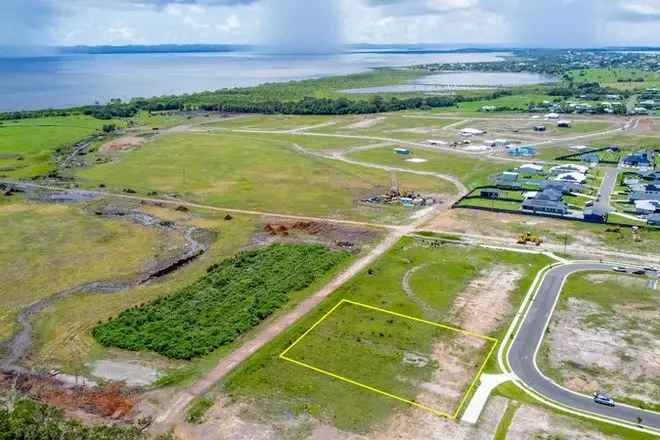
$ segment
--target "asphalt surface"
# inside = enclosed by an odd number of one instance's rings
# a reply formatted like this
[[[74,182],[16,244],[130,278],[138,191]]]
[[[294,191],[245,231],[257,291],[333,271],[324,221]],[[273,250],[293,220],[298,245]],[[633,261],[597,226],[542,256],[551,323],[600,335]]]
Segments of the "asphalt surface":
[[[618,404],[614,407],[609,407],[594,403],[592,397],[575,393],[561,387],[545,376],[538,370],[534,361],[537,350],[545,333],[549,318],[553,313],[555,302],[560,293],[564,279],[570,274],[582,271],[605,270],[611,270],[614,265],[595,263],[575,263],[556,267],[550,270],[545,277],[522,325],[508,353],[509,362],[514,373],[531,389],[542,396],[576,410],[584,411],[637,424],[640,417],[644,426],[660,429],[660,414]],[[593,390],[598,391],[607,392],[607,390]]]
[[[598,199],[594,205],[594,206],[604,210],[608,212],[610,211],[610,203],[611,195],[616,185],[617,179],[619,172],[618,168],[608,168],[604,177],[600,190]]]

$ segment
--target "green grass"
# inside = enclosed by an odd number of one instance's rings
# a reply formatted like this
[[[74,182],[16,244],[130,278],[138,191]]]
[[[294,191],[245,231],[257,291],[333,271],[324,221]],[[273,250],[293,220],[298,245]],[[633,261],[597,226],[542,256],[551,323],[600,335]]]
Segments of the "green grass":
[[[425,265],[410,281],[416,296],[427,304],[445,322],[452,325],[450,312],[455,298],[479,272],[499,263],[525,268],[525,277],[511,295],[510,301],[516,305],[528,287],[528,278],[547,262],[548,258],[450,245],[434,248],[416,245],[414,239],[403,239],[395,248],[341,288],[320,306],[241,365],[225,381],[222,389],[235,399],[246,399],[259,402],[260,413],[307,413],[341,429],[359,432],[365,432],[384,423],[393,413],[407,408],[400,403],[300,367],[279,359],[278,355],[341,299],[345,298],[404,314],[423,317],[426,312],[402,290],[401,279],[408,270],[419,265]],[[353,371],[366,360],[355,358],[341,368],[347,371]],[[356,330],[368,332],[371,320],[356,321]],[[506,330],[506,318],[493,334]],[[337,361],[330,358],[324,361],[324,365]]]
[[[56,149],[70,146],[96,132],[105,124],[112,123],[122,125],[122,121],[103,121],[87,116],[70,116],[66,117],[55,117],[0,121],[0,176],[11,179],[28,178],[49,173],[56,167],[53,158]]]
[[[587,69],[569,72],[576,82],[598,82],[603,86],[625,91],[643,90],[654,87],[660,87],[660,75],[656,72],[645,71],[638,69],[620,68],[610,69]],[[637,79],[643,79],[643,82],[633,81]]]
[[[0,340],[8,338],[14,329],[14,320],[19,310],[34,302],[70,287],[97,280],[129,277],[141,271],[145,263],[155,255],[165,251],[165,246],[158,242],[162,238],[158,232],[121,220],[105,220],[89,214],[78,205],[57,205],[24,201],[17,196],[0,205],[0,222],[3,226],[3,232],[0,238],[0,263],[3,275],[0,279]]]
[[[235,134],[207,135],[179,134],[163,137],[136,150],[122,154],[117,161],[82,170],[77,174],[85,185],[94,186],[103,183],[118,192],[125,188],[131,188],[145,194],[151,191],[179,193],[189,200],[222,207],[246,209],[280,213],[325,216],[363,220],[399,221],[411,212],[405,208],[393,206],[383,207],[368,207],[356,204],[359,200],[385,192],[391,186],[391,175],[386,172],[298,153],[288,141]],[[428,193],[451,192],[453,187],[447,181],[425,176],[400,175],[401,187]]]
[[[252,115],[234,118],[230,118],[226,120],[203,125],[217,128],[270,130],[281,131],[299,129],[332,122],[340,122],[347,117],[339,116],[309,115]]]
[[[495,435],[494,440],[506,440],[509,428],[511,425],[514,416],[520,405],[517,401],[508,403],[506,410],[499,423]]]
[[[512,201],[495,199],[491,199],[481,198],[476,197],[463,200],[458,206],[465,208],[476,207],[492,208],[512,210],[517,211],[521,209],[521,203]]]
[[[195,401],[192,405],[188,410],[186,416],[186,422],[194,424],[199,424],[203,422],[204,417],[206,413],[214,404],[214,402],[208,399],[203,399],[203,398]]]
[[[173,359],[189,359],[203,356],[234,341],[237,337],[254,327],[281,307],[289,300],[290,293],[302,290],[312,284],[314,280],[332,269],[349,255],[344,252],[336,252],[317,245],[274,245],[270,247],[242,253],[209,267],[207,275],[188,287],[139,307],[125,310],[117,318],[96,327],[92,332],[96,340],[105,346],[113,346],[133,351],[154,351]]]
[[[443,113],[447,112],[458,113],[470,113],[479,112],[480,115],[497,115],[501,113],[497,112],[491,113],[480,112],[481,108],[485,106],[507,107],[512,110],[519,111],[528,111],[529,104],[542,104],[545,100],[552,102],[556,97],[538,93],[530,94],[519,94],[492,99],[470,102],[465,102],[457,104],[456,106],[445,109],[435,109],[434,112]]]
[[[430,171],[450,175],[458,178],[469,188],[490,183],[489,177],[506,170],[514,168],[515,164],[487,159],[478,158],[470,155],[434,152],[424,149],[411,147],[412,157],[426,159],[428,162],[418,163],[406,162],[407,156],[405,157],[395,154],[390,146],[352,153],[349,157],[357,160],[415,170]]]

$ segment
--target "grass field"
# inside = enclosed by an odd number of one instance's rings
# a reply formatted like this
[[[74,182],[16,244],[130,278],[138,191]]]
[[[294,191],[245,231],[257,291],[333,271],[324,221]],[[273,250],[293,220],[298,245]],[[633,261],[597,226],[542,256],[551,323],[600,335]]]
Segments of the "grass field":
[[[318,322],[302,337],[281,354],[280,358],[316,372],[414,406],[439,416],[454,418],[460,410],[473,379],[485,363],[497,342],[475,334],[463,333],[460,329],[419,320],[371,306],[347,301],[342,301]],[[445,359],[437,358],[438,345],[443,345],[443,356],[460,358],[465,373],[462,383],[457,384],[458,394],[450,396],[438,396],[431,393],[421,396],[418,384],[432,383],[436,378],[443,382],[451,379]]]
[[[116,190],[131,188],[144,193],[151,191],[179,193],[188,199],[224,207],[250,209],[272,212],[363,219],[378,219],[395,221],[409,215],[410,211],[397,207],[366,207],[356,204],[360,199],[381,193],[390,188],[391,180],[389,173],[300,154],[287,142],[257,138],[248,135],[226,134],[217,135],[179,134],[164,137],[139,149],[124,154],[116,161],[80,171],[78,175],[86,185],[97,185],[103,183]],[[402,187],[428,193],[444,193],[453,191],[453,187],[443,180],[422,176],[400,175]]]
[[[418,245],[414,239],[404,239],[387,254],[339,290],[318,308],[261,350],[231,374],[218,391],[224,390],[233,398],[259,402],[260,414],[309,414],[340,429],[361,432],[366,432],[381,426],[392,414],[407,408],[404,404],[281,360],[277,357],[306,330],[341,300],[345,298],[407,315],[422,317],[431,316],[442,317],[441,321],[451,325],[461,325],[469,331],[472,324],[461,321],[455,314],[455,300],[472,280],[496,264],[520,268],[523,272],[522,278],[505,301],[518,304],[538,269],[548,263],[546,257],[499,252],[452,245],[435,248]],[[322,365],[336,365],[344,371],[355,372],[361,371],[373,378],[382,378],[386,385],[392,385],[388,370],[381,373],[369,369],[370,361],[360,356],[346,357],[347,348],[334,340],[324,342],[325,351],[314,347],[299,356],[325,356]],[[345,319],[329,322],[323,334],[364,336],[365,346],[353,346],[358,350],[371,350],[367,341],[373,337],[370,331],[377,331],[375,339],[380,339],[377,322],[364,315],[361,319]],[[390,336],[406,341],[423,353],[433,344],[433,334],[423,327],[411,326],[403,334]],[[402,287],[403,276],[416,266],[422,266],[409,281],[415,297],[410,297]],[[506,318],[488,333],[497,337],[506,327]],[[405,325],[385,322],[383,332],[389,334],[392,325]],[[391,357],[387,364],[396,369]],[[407,390],[408,395],[414,395],[415,391]],[[429,374],[418,370],[415,374]],[[379,354],[387,357],[387,351]]]
[[[614,69],[587,69],[569,72],[575,80],[579,82],[598,82],[604,87],[628,91],[633,91],[656,87],[660,87],[660,76],[657,72],[643,71],[639,69],[619,68]]]
[[[47,297],[61,290],[98,279],[127,277],[141,271],[146,261],[162,251],[158,233],[125,221],[104,220],[83,212],[80,206],[44,204],[24,201],[17,197],[0,205],[0,222],[3,226],[3,233],[0,239],[0,264],[3,275],[0,279],[0,340],[8,338],[14,329],[13,322],[18,311],[37,300]]]
[[[401,156],[394,153],[392,148],[385,147],[352,153],[349,157],[357,160],[416,170],[430,171],[449,175],[459,178],[468,188],[489,183],[489,177],[498,173],[516,167],[513,163],[480,158],[465,154],[454,154],[430,151],[425,149],[411,147],[412,156]],[[425,159],[424,163],[416,163],[406,162],[410,157]]]
[[[211,213],[204,211],[195,212],[192,217],[166,208],[152,208],[145,211],[160,218],[204,228],[215,232],[218,237],[207,252],[192,263],[156,282],[108,295],[97,295],[93,296],[77,295],[56,303],[40,314],[35,320],[36,346],[36,360],[46,362],[66,372],[84,371],[88,362],[101,359],[127,358],[121,350],[103,347],[94,340],[90,331],[95,325],[117,315],[123,310],[149,302],[185,287],[205,275],[207,267],[219,260],[233,255],[249,243],[250,238],[258,228],[254,217],[234,216],[233,221],[224,221],[221,213]],[[166,369],[173,365],[178,366],[185,366],[189,364],[170,362],[156,355],[131,353],[130,358],[137,359]]]
[[[7,178],[25,178],[46,174],[54,169],[53,155],[56,149],[74,144],[100,129],[105,124],[112,123],[122,125],[122,121],[103,121],[87,116],[69,116],[65,117],[55,117],[0,121],[0,176]]]

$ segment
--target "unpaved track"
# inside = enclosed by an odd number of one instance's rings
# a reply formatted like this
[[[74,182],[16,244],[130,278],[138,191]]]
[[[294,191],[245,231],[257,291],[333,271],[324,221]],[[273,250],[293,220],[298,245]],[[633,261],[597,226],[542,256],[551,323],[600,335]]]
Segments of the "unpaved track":
[[[163,433],[168,431],[183,419],[184,409],[195,398],[202,395],[211,389],[213,385],[222,379],[231,371],[257,351],[315,308],[325,299],[342,285],[371,264],[384,254],[402,238],[412,232],[431,217],[436,215],[440,208],[436,208],[425,216],[406,226],[400,226],[390,232],[385,239],[367,254],[356,261],[348,268],[312,296],[302,302],[292,310],[274,321],[258,333],[255,337],[221,360],[215,368],[202,379],[176,397],[173,404],[156,418],[151,428],[154,433]]]

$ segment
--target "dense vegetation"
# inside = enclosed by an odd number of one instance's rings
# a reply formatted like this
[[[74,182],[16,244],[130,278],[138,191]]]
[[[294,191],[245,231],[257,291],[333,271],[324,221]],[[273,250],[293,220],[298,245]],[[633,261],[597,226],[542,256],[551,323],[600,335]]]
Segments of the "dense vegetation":
[[[76,421],[65,420],[63,411],[55,408],[26,399],[21,399],[11,405],[0,405],[0,440],[74,439],[79,440],[130,440],[147,439],[146,435],[136,428],[130,428],[106,426],[86,426]],[[170,439],[170,436],[161,437],[161,439]]]
[[[241,253],[210,267],[204,277],[191,285],[151,303],[129,309],[121,313],[118,318],[97,326],[93,332],[94,337],[104,346],[114,346],[130,350],[152,350],[171,358],[188,359],[204,355],[232,341],[270,315],[288,301],[290,293],[306,288],[348,256],[345,252],[332,251],[322,246],[314,245],[274,245],[267,248]]]

